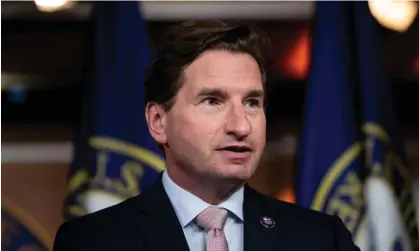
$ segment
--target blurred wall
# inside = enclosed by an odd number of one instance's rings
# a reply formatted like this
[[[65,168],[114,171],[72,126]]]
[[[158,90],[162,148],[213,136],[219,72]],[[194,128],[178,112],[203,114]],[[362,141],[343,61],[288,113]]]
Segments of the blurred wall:
[[[67,163],[40,163],[28,164],[30,163],[20,164],[2,164],[2,204],[14,215],[22,211],[25,216],[21,216],[21,223],[34,228],[34,233],[43,242],[48,246],[51,246],[53,238],[57,229],[62,222],[61,211],[66,188],[65,183],[65,179],[67,168]]]
[[[54,160],[55,156],[53,151],[51,151],[51,156],[46,155],[41,158],[36,148],[28,148],[34,150],[28,153],[17,149],[22,149],[30,147],[33,145],[56,143],[71,140],[71,132],[69,126],[31,125],[16,125],[12,126],[2,126],[2,172],[1,185],[2,205],[12,216],[17,218],[20,223],[31,230],[34,235],[45,245],[50,248],[52,247],[53,239],[58,228],[62,221],[62,214],[61,216],[63,202],[66,192],[66,177],[68,169],[68,161],[64,160]],[[10,233],[7,224],[2,225],[2,237]],[[10,155],[10,150],[15,153]]]

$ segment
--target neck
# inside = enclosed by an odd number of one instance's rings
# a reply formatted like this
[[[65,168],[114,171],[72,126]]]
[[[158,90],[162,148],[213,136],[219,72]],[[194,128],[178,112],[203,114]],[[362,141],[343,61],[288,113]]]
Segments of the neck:
[[[169,168],[168,166],[167,171],[169,176],[178,186],[200,198],[202,200],[212,205],[217,205],[225,200],[232,194],[241,188],[246,182],[240,181],[223,181],[207,178],[209,177],[199,177],[199,176],[184,172],[184,171],[178,168]]]

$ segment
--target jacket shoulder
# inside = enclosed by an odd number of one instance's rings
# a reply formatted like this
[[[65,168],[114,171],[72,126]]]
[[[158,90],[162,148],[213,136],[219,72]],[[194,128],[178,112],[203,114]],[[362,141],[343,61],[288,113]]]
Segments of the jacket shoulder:
[[[306,223],[314,222],[313,223],[323,222],[323,223],[332,221],[337,216],[332,216],[328,214],[314,210],[309,208],[305,208],[299,205],[294,203],[288,202],[272,197],[263,194],[253,189],[253,196],[259,198],[263,204],[264,204],[275,211],[281,214],[286,214],[289,219],[293,219],[303,223],[304,219]]]
[[[349,251],[359,251],[359,248],[355,245],[351,234],[345,226],[342,220],[337,215],[331,215],[308,208],[302,207],[294,203],[287,202],[261,194],[257,192],[260,199],[265,206],[271,208],[272,211],[275,212],[276,216],[281,222],[287,226],[287,231],[294,232],[299,236],[305,236],[313,241],[312,243],[322,242],[326,245],[332,246],[332,250]]]
[[[74,227],[81,226],[86,226],[96,228],[103,227],[103,224],[108,225],[114,225],[114,223],[123,221],[126,216],[132,212],[135,205],[138,201],[140,196],[135,196],[115,205],[97,211],[68,221],[62,224]]]
[[[135,204],[138,203],[139,196],[136,196],[113,206],[64,222],[57,230],[54,242],[54,251],[59,251],[64,250],[68,251],[75,250],[88,250],[87,246],[105,245],[109,245],[108,241],[113,239],[124,238],[127,236],[122,236],[122,233],[130,233],[130,231],[126,231],[133,225],[129,224],[132,218],[132,214],[136,208]],[[100,242],[96,242],[96,240],[101,240]]]

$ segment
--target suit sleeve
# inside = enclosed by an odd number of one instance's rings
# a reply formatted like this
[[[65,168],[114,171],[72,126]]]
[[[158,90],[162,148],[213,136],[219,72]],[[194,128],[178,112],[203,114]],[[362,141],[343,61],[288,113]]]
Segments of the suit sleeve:
[[[75,222],[69,221],[61,225],[56,234],[53,247],[53,251],[87,251],[86,242],[86,237],[83,233],[83,230],[81,226]]]
[[[354,242],[351,234],[338,216],[334,216],[333,222],[333,226],[336,251],[360,251],[360,249],[356,246]]]

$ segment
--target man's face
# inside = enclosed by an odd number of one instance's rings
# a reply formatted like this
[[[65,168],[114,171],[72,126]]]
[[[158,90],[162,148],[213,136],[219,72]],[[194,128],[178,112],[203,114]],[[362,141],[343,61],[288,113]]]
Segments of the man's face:
[[[166,154],[167,160],[171,162],[178,168],[182,168],[185,172],[202,177],[225,181],[247,180],[253,175],[256,169],[265,145],[266,120],[263,103],[264,95],[260,70],[256,61],[249,54],[233,53],[222,51],[207,51],[195,60],[190,66],[185,69],[183,83],[176,96],[174,104],[166,115],[164,129],[167,142]]]

